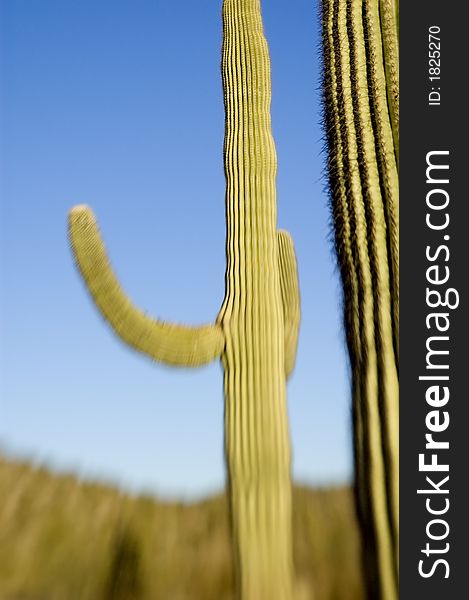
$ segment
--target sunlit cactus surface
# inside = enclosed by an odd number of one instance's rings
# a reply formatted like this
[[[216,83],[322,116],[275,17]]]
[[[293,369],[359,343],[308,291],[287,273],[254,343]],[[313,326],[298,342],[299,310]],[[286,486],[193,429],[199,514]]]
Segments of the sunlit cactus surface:
[[[368,597],[373,599],[396,600],[398,596],[398,323],[399,300],[398,265],[398,132],[399,110],[398,59],[398,0],[322,0],[322,22],[324,65],[323,88],[330,188],[336,248],[344,292],[345,325],[352,372],[356,497],[363,542],[364,566],[368,587]]]

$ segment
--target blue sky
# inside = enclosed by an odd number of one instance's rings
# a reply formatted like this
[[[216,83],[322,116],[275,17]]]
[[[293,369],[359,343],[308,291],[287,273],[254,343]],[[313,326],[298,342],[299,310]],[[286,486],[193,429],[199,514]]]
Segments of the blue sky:
[[[220,488],[224,483],[222,370],[218,362],[198,370],[181,370],[153,364],[118,341],[95,310],[74,267],[67,240],[66,219],[69,207],[82,202],[94,208],[114,267],[125,290],[137,305],[159,318],[195,324],[213,321],[223,298],[225,258],[224,185],[222,154],[224,118],[220,69],[221,31],[221,2],[210,0],[163,2],[156,0],[1,0],[0,257],[0,445],[11,454],[32,457],[54,466],[168,496],[196,497]],[[272,121],[278,156],[278,225],[290,231],[296,243],[302,301],[302,322],[296,370],[288,385],[288,395],[294,478],[299,481],[321,484],[346,481],[351,475],[351,442],[348,374],[341,323],[341,293],[332,253],[324,173],[324,160],[319,99],[318,17],[316,0],[285,2],[263,0],[263,17],[271,55],[273,88]]]

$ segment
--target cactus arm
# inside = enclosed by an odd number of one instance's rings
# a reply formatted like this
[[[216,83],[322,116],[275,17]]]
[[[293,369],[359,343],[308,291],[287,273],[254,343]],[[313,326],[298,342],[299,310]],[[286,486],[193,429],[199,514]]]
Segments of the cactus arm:
[[[121,288],[117,279],[112,270],[92,211],[86,206],[76,206],[69,213],[69,232],[71,245],[74,253],[77,265],[91,295],[102,314],[120,338],[135,349],[148,355],[154,360],[172,365],[193,367],[207,363],[221,356],[224,346],[224,336],[220,326],[216,325],[197,327],[187,327],[154,320],[133,305]]]
[[[289,233],[285,231],[278,231],[277,237],[278,241],[280,288],[283,308],[284,322],[285,350],[285,371],[286,377],[289,377],[293,370],[295,363],[297,350],[300,321],[300,297],[298,281],[297,263],[294,248],[293,241]]]
[[[294,574],[291,518],[291,457],[286,400],[284,323],[280,283],[276,214],[276,151],[272,135],[270,111],[271,93],[270,61],[263,27],[259,0],[224,0],[222,70],[225,110],[225,134],[224,161],[226,181],[227,251],[226,294],[219,318],[226,334],[226,348],[223,355],[225,400],[225,453],[228,470],[228,489],[233,539],[234,572],[237,590],[236,598],[240,600],[291,600],[294,596]]]

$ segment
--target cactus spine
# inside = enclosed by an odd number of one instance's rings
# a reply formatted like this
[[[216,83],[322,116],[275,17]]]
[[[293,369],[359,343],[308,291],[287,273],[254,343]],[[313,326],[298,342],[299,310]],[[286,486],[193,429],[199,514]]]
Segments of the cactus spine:
[[[133,306],[122,290],[111,268],[92,211],[84,205],[71,209],[69,223],[70,239],[78,267],[97,306],[118,335],[131,346],[158,361],[180,366],[196,366],[220,357],[224,371],[225,413],[225,450],[231,511],[237,595],[244,600],[291,600],[293,592],[291,513],[290,450],[286,403],[286,377],[294,366],[299,324],[299,296],[295,255],[290,235],[276,230],[276,152],[271,132],[270,111],[271,89],[268,49],[263,31],[259,0],[224,0],[223,5],[223,37],[222,70],[225,110],[224,162],[226,179],[227,258],[225,298],[215,324],[193,328],[169,324],[152,319]]]
[[[344,290],[345,324],[352,372],[356,497],[364,549],[364,562],[369,598],[391,600],[398,598],[398,319],[399,301],[398,278],[398,111],[399,103],[398,70],[398,0],[323,0],[324,94],[324,108],[329,154],[329,169],[336,248]]]

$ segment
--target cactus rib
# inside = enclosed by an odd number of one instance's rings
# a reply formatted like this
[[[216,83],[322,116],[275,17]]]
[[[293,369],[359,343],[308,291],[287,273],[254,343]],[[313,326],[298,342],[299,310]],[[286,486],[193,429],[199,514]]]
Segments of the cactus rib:
[[[104,317],[122,340],[137,350],[150,356],[153,360],[173,365],[193,367],[207,363],[221,356],[224,345],[224,336],[218,324],[199,327],[189,327],[172,324],[152,319],[134,306],[122,290],[111,268],[93,213],[87,206],[79,205],[70,211],[69,220],[70,239],[77,264],[90,293]]]
[[[284,322],[285,348],[285,372],[287,379],[292,372],[295,364],[297,350],[300,321],[300,299],[296,258],[294,248],[293,241],[290,235],[287,231],[282,230],[277,233],[279,256],[280,287],[282,299]]]

